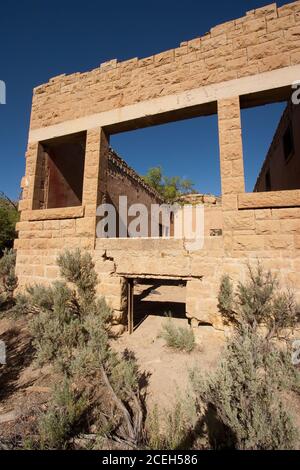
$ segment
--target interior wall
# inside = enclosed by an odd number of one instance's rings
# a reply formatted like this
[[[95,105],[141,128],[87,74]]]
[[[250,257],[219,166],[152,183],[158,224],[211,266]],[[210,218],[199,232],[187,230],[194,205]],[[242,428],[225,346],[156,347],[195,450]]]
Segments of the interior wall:
[[[84,156],[77,152],[75,147],[74,150],[70,148],[57,148],[54,154],[48,154],[48,167],[49,175],[47,208],[70,207],[80,205],[82,198],[83,173],[84,167]]]
[[[117,216],[117,236],[120,236],[119,215],[119,196],[127,196],[127,201],[128,207],[134,204],[143,204],[148,210],[148,236],[151,236],[151,204],[160,204],[162,201],[155,192],[145,184],[136,172],[132,169],[121,159],[110,150],[110,155],[108,158],[107,183],[107,202],[112,204],[115,207]],[[134,219],[140,214],[136,216],[128,216],[128,226],[133,219]]]
[[[291,105],[291,101],[287,106],[278,126],[268,153],[265,160],[261,171],[256,183],[254,190],[258,192],[263,191],[272,190],[270,191],[300,189],[300,183],[300,105]],[[291,124],[293,134],[294,152],[288,159],[285,158],[284,145],[283,141],[285,132]],[[270,185],[268,190],[266,180],[266,176],[269,171]]]
[[[45,186],[44,191],[44,207],[48,209],[53,208],[58,208],[80,206],[82,202],[83,183],[84,173],[85,147],[85,141],[83,136],[79,141],[76,137],[74,140],[68,139],[67,141],[48,143],[43,146],[45,163],[44,168],[45,175],[44,182]]]

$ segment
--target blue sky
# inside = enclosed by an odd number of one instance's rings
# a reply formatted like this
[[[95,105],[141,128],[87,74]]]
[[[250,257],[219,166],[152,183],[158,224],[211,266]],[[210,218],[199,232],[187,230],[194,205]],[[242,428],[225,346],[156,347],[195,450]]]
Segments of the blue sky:
[[[29,123],[32,89],[55,75],[93,69],[106,60],[116,58],[121,61],[134,57],[144,57],[178,46],[182,41],[200,36],[219,23],[242,16],[249,10],[272,2],[267,0],[219,1],[212,2],[193,0],[178,2],[167,0],[154,0],[147,2],[132,0],[123,1],[55,0],[49,1],[27,0],[1,3],[0,49],[0,80],[6,81],[7,93],[7,105],[0,105],[0,189],[13,198],[18,197],[20,180],[24,172],[24,161]],[[111,145],[138,171],[143,174],[151,166],[161,164],[168,175],[180,175],[192,179],[198,191],[219,193],[220,184],[216,116],[206,118],[199,118],[113,136]],[[270,143],[283,108],[281,104],[243,112],[245,167],[247,189],[252,190],[258,170]],[[288,2],[279,0],[276,4],[281,5]]]

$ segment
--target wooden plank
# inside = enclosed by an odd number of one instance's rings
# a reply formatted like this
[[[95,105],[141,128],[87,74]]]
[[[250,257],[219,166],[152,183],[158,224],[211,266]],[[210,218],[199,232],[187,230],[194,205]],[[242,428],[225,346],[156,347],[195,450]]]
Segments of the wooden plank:
[[[132,334],[133,332],[133,296],[134,292],[133,279],[129,279],[131,280],[128,280],[128,330],[129,334]]]

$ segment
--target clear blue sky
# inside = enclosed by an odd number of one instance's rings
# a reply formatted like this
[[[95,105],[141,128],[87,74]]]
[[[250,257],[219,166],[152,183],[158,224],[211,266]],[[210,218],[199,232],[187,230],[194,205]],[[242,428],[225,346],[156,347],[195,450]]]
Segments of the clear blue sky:
[[[248,10],[268,4],[272,0],[212,1],[186,0],[179,3],[173,0],[130,1],[53,0],[49,1],[28,0],[1,3],[0,49],[0,79],[7,83],[7,105],[0,105],[0,189],[13,198],[18,197],[20,180],[24,172],[24,155],[26,148],[31,103],[32,89],[55,75],[93,69],[102,62],[114,58],[121,61],[134,57],[144,57],[178,46],[181,41],[200,36],[219,23],[242,16]],[[161,164],[167,174],[184,176],[192,179],[200,191],[218,193],[220,188],[216,118],[211,117],[195,119],[119,135],[112,138],[112,145],[138,172],[145,173],[150,166]],[[276,105],[269,109],[249,110],[242,115],[247,136],[244,147],[247,182],[247,189],[252,189],[260,163],[268,148],[282,109],[282,105]],[[276,4],[281,5],[288,2],[279,0]]]

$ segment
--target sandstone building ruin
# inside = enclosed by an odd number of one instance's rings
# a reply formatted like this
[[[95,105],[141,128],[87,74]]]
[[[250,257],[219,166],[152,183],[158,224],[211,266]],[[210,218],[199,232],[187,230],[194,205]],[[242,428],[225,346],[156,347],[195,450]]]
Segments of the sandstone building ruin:
[[[255,185],[254,191],[258,192],[265,191],[295,189],[299,189],[300,173],[300,106],[290,101],[287,106],[282,116],[267,155],[262,166],[262,168]]]
[[[101,282],[99,288],[114,310],[115,326],[131,324],[133,288],[134,281],[163,285],[185,284],[185,313],[193,325],[206,324],[222,327],[217,307],[217,295],[220,278],[226,272],[235,280],[244,279],[247,261],[262,260],[265,267],[277,270],[284,284],[292,286],[300,301],[300,184],[291,190],[246,193],[245,189],[240,109],[268,103],[290,100],[292,83],[300,78],[300,1],[279,7],[274,4],[249,12],[243,17],[214,27],[204,36],[184,42],[178,48],[141,59],[136,58],[119,63],[112,60],[89,72],[57,76],[34,90],[28,146],[26,156],[26,173],[22,181],[23,195],[20,203],[21,219],[18,225],[17,256],[17,272],[21,286],[35,282],[49,282],[58,277],[56,258],[61,249],[78,247],[91,250]],[[196,116],[212,115],[218,115],[222,199],[221,204],[205,204],[205,241],[203,249],[191,252],[186,249],[185,241],[172,238],[96,238],[96,209],[101,202],[114,197],[119,186],[113,183],[128,171],[124,165],[118,168],[109,149],[109,139],[112,134]],[[126,178],[133,199],[157,197],[147,189],[137,188],[132,178]]]

